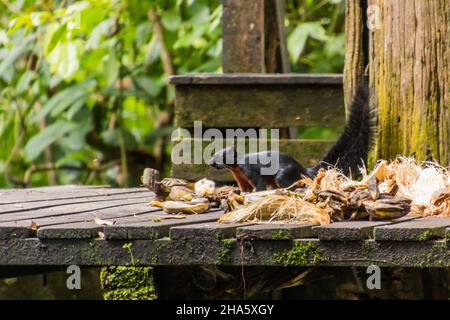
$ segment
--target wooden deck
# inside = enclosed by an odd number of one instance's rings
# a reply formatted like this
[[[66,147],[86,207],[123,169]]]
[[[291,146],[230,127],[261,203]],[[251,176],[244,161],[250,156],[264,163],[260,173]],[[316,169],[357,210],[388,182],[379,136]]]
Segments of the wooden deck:
[[[206,214],[190,216],[184,219],[168,219],[169,215],[156,208],[147,206],[153,195],[144,188],[122,189],[82,186],[64,186],[17,190],[0,189],[0,266],[50,265],[126,265],[132,262],[130,251],[122,246],[131,242],[131,251],[135,263],[153,265],[306,266],[366,266],[374,263],[381,266],[426,267],[450,267],[450,218],[406,218],[391,222],[354,222],[336,223],[323,227],[308,224],[300,225],[219,225],[216,221],[222,212],[217,211]],[[99,225],[95,218],[104,220],[105,225]]]

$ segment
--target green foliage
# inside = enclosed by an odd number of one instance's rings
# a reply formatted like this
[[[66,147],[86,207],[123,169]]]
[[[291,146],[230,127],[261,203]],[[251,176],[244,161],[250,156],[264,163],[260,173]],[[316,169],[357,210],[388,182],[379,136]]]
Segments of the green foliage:
[[[287,2],[287,12],[286,23],[288,30],[288,49],[290,58],[293,65],[293,72],[331,73],[342,72],[343,69],[345,49],[344,29],[345,23],[345,0],[324,0],[320,1],[306,0],[293,0]]]
[[[216,72],[220,70],[221,36],[220,26],[221,8],[218,1],[199,0],[195,1],[136,1],[115,0],[57,1],[39,0],[35,1],[12,1],[0,3],[0,174],[0,185],[22,184],[41,185],[52,183],[109,183],[125,185],[139,183],[134,172],[143,169],[134,164],[139,160],[142,166],[158,166],[160,159],[167,158],[167,148],[160,148],[161,143],[167,146],[172,127],[170,122],[158,121],[159,114],[172,114],[173,92],[166,84],[169,73],[201,72]],[[49,169],[57,169],[57,181],[50,181]],[[31,180],[25,179],[26,171],[30,174]],[[162,34],[157,33],[158,24]],[[165,52],[170,60],[165,61]]]
[[[173,89],[167,85],[167,78],[171,73],[180,74],[191,72],[221,72],[221,22],[222,8],[219,0],[86,0],[82,1],[28,0],[0,1],[0,186],[61,184],[66,183],[137,185],[143,167],[150,166],[166,170],[162,165],[168,157],[173,114]],[[343,1],[312,1],[288,0],[286,23],[289,33],[288,46],[294,72],[340,72],[343,64]],[[50,174],[53,169],[57,175]]]

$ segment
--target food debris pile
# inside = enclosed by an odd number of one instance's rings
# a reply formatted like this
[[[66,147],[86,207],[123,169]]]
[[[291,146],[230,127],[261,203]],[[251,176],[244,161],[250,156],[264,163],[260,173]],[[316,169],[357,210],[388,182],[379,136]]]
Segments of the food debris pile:
[[[179,179],[169,178],[145,183],[159,198],[150,204],[161,207],[167,213],[199,214],[207,212],[214,207],[222,207],[226,212],[218,221],[224,223],[252,222],[257,223],[311,223],[325,225],[335,221],[368,220],[387,220],[396,219],[409,214],[423,216],[433,215],[450,217],[450,175],[447,170],[435,163],[427,162],[418,163],[414,158],[400,157],[390,163],[384,160],[379,162],[371,173],[361,168],[362,179],[353,181],[334,168],[321,169],[314,179],[303,178],[288,188],[249,193],[241,193],[238,188],[228,186],[216,188],[213,181],[203,179],[194,183]]]
[[[165,213],[172,214],[200,214],[209,212],[211,208],[218,208],[223,207],[230,194],[235,192],[239,193],[239,189],[234,187],[226,186],[217,188],[214,182],[205,178],[194,183],[183,179],[173,178],[169,178],[159,179],[159,171],[152,169],[145,169],[142,179],[142,184],[152,191],[156,194],[155,200],[150,202],[149,205],[162,208]]]

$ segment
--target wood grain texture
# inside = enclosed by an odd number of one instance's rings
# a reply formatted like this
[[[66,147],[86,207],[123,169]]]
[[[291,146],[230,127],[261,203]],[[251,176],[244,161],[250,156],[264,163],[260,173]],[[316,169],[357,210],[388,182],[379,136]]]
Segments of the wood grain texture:
[[[136,221],[130,220],[126,221],[122,221],[112,226],[106,226],[103,231],[106,239],[109,240],[125,240],[148,239],[156,239],[169,236],[169,232],[174,228],[181,226],[208,222],[213,223],[220,217],[221,213],[217,212],[204,214],[194,215],[187,216],[185,219],[167,219],[158,220]]]
[[[375,153],[377,158],[390,159],[400,154],[409,155],[414,152],[419,160],[434,158],[443,165],[449,165],[450,127],[450,62],[450,4],[448,0],[370,0],[368,5],[376,5],[380,10],[381,23],[379,29],[375,28],[371,30],[370,53],[370,79],[374,92],[373,103],[377,105],[379,122]]]
[[[236,233],[236,237],[240,239],[253,240],[288,240],[310,238],[316,237],[311,227],[317,226],[315,224],[305,223],[303,224],[263,224],[246,226],[242,226],[238,227]]]
[[[243,72],[264,73],[280,73],[289,71],[289,63],[287,55],[285,34],[284,27],[284,0],[265,0],[245,1],[223,0],[222,28],[223,48],[222,61],[223,71],[226,73]]]
[[[103,232],[103,227],[93,222],[76,222],[74,223],[70,223],[54,225],[49,226],[41,227],[37,230],[37,237],[41,239],[71,239],[75,240],[80,239],[91,239],[100,237],[99,232]],[[0,231],[2,228],[0,226]]]
[[[190,128],[194,126],[194,121],[203,121],[203,127],[224,128],[250,127],[269,128],[280,128],[304,126],[309,127],[342,127],[345,122],[342,85],[327,84],[289,85],[284,84],[250,85],[239,85],[190,85],[176,86],[175,121],[177,127]]]
[[[357,240],[368,239],[373,238],[373,230],[376,226],[380,226],[385,224],[389,224],[389,222],[371,221],[351,221],[349,222],[339,222],[324,226],[314,227],[313,229],[315,233],[320,240],[333,240],[344,241]]]
[[[446,239],[446,228],[450,227],[450,219],[443,217],[427,217],[425,218],[416,219],[392,225],[388,225],[374,228],[375,241],[425,241],[439,239]]]
[[[262,73],[266,71],[265,64],[265,0],[247,1],[243,1],[223,0],[222,30],[223,46],[222,63],[224,72],[228,73],[237,72],[247,72]]]
[[[346,0],[345,30],[346,42],[345,59],[345,63],[343,76],[344,80],[344,98],[347,116],[349,112],[349,107],[356,90],[364,78],[364,70],[365,72],[363,45],[363,28],[366,21],[363,21],[363,14],[360,0]]]
[[[292,73],[288,74],[265,74],[243,73],[222,74],[210,73],[192,73],[194,74],[178,75],[169,77],[169,83],[176,85],[253,85],[274,84],[307,85],[343,85],[343,74],[296,74]]]
[[[184,226],[176,227],[172,227],[170,231],[170,238],[173,240],[182,240],[197,239],[202,238],[219,240],[226,239],[234,238],[236,235],[236,229],[241,226],[250,225],[250,223],[236,224],[221,224],[217,222],[213,221],[212,222],[196,224],[191,224]]]
[[[374,239],[374,228],[398,223],[415,219],[412,217],[404,217],[395,220],[387,221],[355,221],[337,222],[327,225],[323,226],[313,227],[313,230],[317,236],[321,240],[331,240],[344,241],[355,240]]]
[[[132,249],[134,260],[140,265],[212,265],[235,266],[291,266],[302,267],[337,266],[344,267],[355,266],[366,267],[375,263],[381,267],[450,267],[450,256],[446,241],[420,241],[376,242],[372,240],[358,241],[320,241],[316,239],[288,241],[246,241],[242,254],[239,243],[233,240],[227,244],[227,250],[224,250],[224,243],[215,239],[193,239],[189,242],[164,239],[156,240],[132,240]],[[128,249],[124,248],[124,244],[130,243],[130,240],[118,240],[82,239],[75,241],[63,239],[42,240],[36,238],[32,239],[18,239],[0,240],[0,265],[70,265],[74,264],[94,266],[109,265],[128,265],[132,263]],[[316,254],[316,259],[309,259],[314,256],[303,257],[295,254],[297,249],[306,247],[309,253]]]
[[[4,205],[13,205],[31,202],[45,202],[61,200],[72,200],[81,201],[86,198],[90,198],[91,199],[99,197],[118,196],[123,196],[137,194],[149,194],[148,190],[144,188],[110,188],[106,186],[88,186],[69,185],[65,186],[42,187],[25,189],[0,189],[0,209],[1,211]]]

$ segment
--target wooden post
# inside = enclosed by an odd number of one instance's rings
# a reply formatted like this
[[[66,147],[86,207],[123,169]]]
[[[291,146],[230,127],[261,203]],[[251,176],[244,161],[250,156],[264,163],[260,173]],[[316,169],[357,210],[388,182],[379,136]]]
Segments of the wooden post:
[[[385,159],[394,158],[399,154],[408,155],[415,153],[419,160],[433,158],[445,165],[449,165],[450,142],[450,3],[446,0],[369,0],[369,9],[373,11],[374,18],[372,26],[369,57],[371,86],[374,90],[373,102],[378,108],[378,135],[376,139],[375,157]]]
[[[223,35],[223,73],[264,73],[289,72],[289,66],[285,42],[284,25],[284,0],[263,0],[247,1],[223,0],[223,21],[222,25]]]
[[[345,30],[346,40],[345,63],[344,71],[343,75],[344,79],[343,84],[344,94],[344,98],[346,109],[346,115],[349,115],[349,107],[356,90],[363,80],[366,64],[366,58],[364,52],[364,25],[365,24],[364,17],[365,17],[363,5],[363,1],[359,0],[346,0],[346,21]]]

